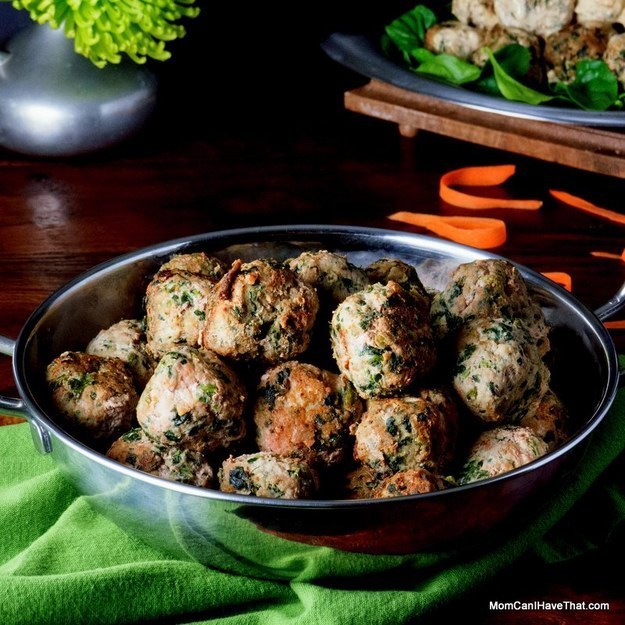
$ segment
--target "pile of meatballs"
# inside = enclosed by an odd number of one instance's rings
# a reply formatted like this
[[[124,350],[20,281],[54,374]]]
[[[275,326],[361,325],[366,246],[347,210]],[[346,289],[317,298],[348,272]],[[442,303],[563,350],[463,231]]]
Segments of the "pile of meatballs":
[[[510,44],[518,44],[530,49],[533,60],[529,77],[535,84],[564,82],[568,84],[575,80],[576,63],[584,59],[603,59],[621,84],[625,85],[625,0],[453,0],[451,9],[456,20],[438,24],[427,30],[425,44],[431,52],[451,54],[482,67],[488,59],[482,48],[487,47],[496,51]]]
[[[58,418],[70,432],[122,464],[169,480],[246,495],[274,498],[377,498],[433,492],[497,475],[524,465],[563,443],[569,431],[566,409],[550,387],[550,372],[544,360],[550,349],[549,327],[516,267],[503,260],[482,260],[458,266],[444,291],[426,290],[414,267],[400,260],[383,258],[362,269],[340,254],[311,250],[282,262],[273,259],[235,260],[230,266],[201,252],[176,255],[158,269],[146,288],[142,319],[124,319],[99,332],[82,351],[64,352],[47,366],[46,379]]]

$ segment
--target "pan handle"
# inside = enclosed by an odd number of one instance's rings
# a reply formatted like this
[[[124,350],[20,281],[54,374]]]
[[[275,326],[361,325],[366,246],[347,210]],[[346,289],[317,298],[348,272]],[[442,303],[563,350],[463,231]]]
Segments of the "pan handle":
[[[0,395],[0,413],[25,419],[29,422],[33,441],[35,447],[41,454],[46,454],[52,452],[52,444],[50,434],[33,418],[28,413],[22,400],[17,398],[13,398]],[[0,353],[12,357],[15,349],[15,341],[0,334]]]
[[[623,284],[617,293],[607,302],[594,311],[597,317],[602,321],[604,321],[608,319],[625,308],[625,284]]]

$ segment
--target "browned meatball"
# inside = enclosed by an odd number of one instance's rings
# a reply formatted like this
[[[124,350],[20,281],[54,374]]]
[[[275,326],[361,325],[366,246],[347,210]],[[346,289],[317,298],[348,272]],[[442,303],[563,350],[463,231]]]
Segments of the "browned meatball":
[[[423,494],[443,490],[446,486],[446,482],[442,477],[438,476],[423,468],[417,468],[399,472],[384,479],[373,491],[373,498],[379,498],[396,497],[406,495]]]
[[[246,430],[243,412],[246,399],[246,391],[235,372],[209,350],[180,346],[177,350],[166,353],[162,358],[140,397],[137,407],[137,418],[144,431],[155,441],[164,445],[173,445],[203,453],[227,447],[244,437]]]
[[[540,438],[546,443],[550,451],[562,445],[568,438],[569,432],[568,413],[563,403],[551,389],[543,397],[537,409],[533,415],[526,415],[520,420],[520,425],[529,428]]]
[[[216,282],[226,273],[228,267],[225,263],[218,259],[207,255],[203,252],[179,254],[174,256],[160,267],[159,271],[185,272],[198,274],[209,278],[211,281]]]
[[[603,57],[604,60],[610,69],[616,76],[622,86],[625,86],[625,33],[610,35]]]
[[[258,388],[254,416],[257,432],[256,439],[260,449],[284,456],[300,457],[312,464],[320,464],[327,467],[337,463],[345,456],[351,426],[361,415],[362,405],[351,383],[344,377],[318,368],[312,365],[291,361],[272,368],[263,375]]]
[[[85,353],[68,351],[63,353],[47,366],[46,376],[52,399],[64,423],[75,428],[81,434],[95,440],[105,440],[113,438],[130,428],[138,398],[136,393],[133,379],[125,363],[117,358],[105,358]]]
[[[531,56],[530,77],[537,81],[542,78],[539,61],[541,54],[539,36],[517,28],[506,29],[500,25],[498,25],[491,29],[482,31],[483,47],[487,47],[496,52],[508,45],[517,44],[529,49]],[[487,55],[481,47],[471,57],[472,62],[480,67],[484,66],[488,60]]]
[[[625,0],[577,0],[575,11],[577,18],[577,22],[585,26],[595,26],[610,25],[618,21],[621,14],[625,8]]]
[[[457,19],[464,24],[475,26],[484,29],[490,29],[500,24],[495,13],[493,0],[452,0],[452,12]]]
[[[345,497],[349,499],[366,499],[374,497],[374,491],[384,477],[368,465],[364,464],[359,466],[348,473],[345,477],[345,486],[344,484]]]
[[[449,435],[445,418],[434,404],[417,397],[402,397],[367,401],[367,409],[355,430],[356,443],[354,450],[354,456],[356,460],[368,465],[381,474],[390,474],[416,468],[425,468],[438,472],[443,468],[447,455],[447,449],[449,445]]]
[[[108,457],[127,466],[167,479],[203,487],[209,487],[213,484],[214,474],[210,465],[201,454],[192,451],[169,446],[156,445],[140,428],[134,428],[119,438],[112,444],[107,453]]]
[[[547,36],[564,28],[572,20],[576,0],[494,0],[494,10],[501,24],[507,28],[517,28],[543,36]]]
[[[348,297],[336,309],[331,320],[331,340],[334,357],[340,370],[354,385],[360,396],[365,398],[389,396],[400,393],[411,383],[427,374],[435,366],[436,352],[428,314],[418,306],[410,293],[392,280],[385,285],[378,283]]]
[[[220,488],[223,492],[262,497],[287,499],[310,498],[318,490],[318,479],[316,473],[302,460],[295,458],[286,458],[265,451],[228,458],[224,463],[219,471],[219,480]]]
[[[234,262],[227,274],[218,283],[215,294],[211,299],[201,337],[201,344],[221,355],[234,359],[251,360],[256,359],[273,364],[293,358],[307,349],[318,308],[318,298],[315,290],[298,279],[291,270],[281,267],[278,262],[267,260],[256,260],[246,264],[239,260]]]
[[[425,47],[436,54],[448,54],[464,60],[468,59],[482,46],[480,31],[477,29],[457,21],[449,21],[436,24],[427,30],[425,40]]]

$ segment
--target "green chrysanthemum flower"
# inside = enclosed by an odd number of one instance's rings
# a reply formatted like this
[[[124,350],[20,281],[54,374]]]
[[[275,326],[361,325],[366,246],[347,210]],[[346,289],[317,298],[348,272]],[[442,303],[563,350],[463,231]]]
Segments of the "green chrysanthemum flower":
[[[176,22],[183,18],[192,18],[198,16],[199,8],[193,6],[195,0],[11,0],[14,8],[27,10],[33,20],[42,24],[48,24],[53,28],[62,28],[68,38],[73,38],[76,52],[88,58],[96,65],[102,67],[109,63],[120,63],[123,53],[137,63],[144,63],[148,57],[162,61],[167,60],[171,55],[165,48],[167,42],[183,37],[185,33],[184,27]]]

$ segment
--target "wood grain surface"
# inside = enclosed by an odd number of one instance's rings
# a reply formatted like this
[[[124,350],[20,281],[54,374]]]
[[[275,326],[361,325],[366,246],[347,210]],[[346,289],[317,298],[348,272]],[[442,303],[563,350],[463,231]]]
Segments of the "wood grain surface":
[[[320,16],[313,17],[318,28],[300,40],[299,73],[289,76],[283,46],[259,47],[260,37],[246,21],[243,32],[260,52],[254,63],[263,71],[241,81],[243,54],[239,51],[237,72],[231,73],[221,63],[210,70],[209,97],[201,95],[208,75],[188,68],[197,57],[197,41],[208,42],[204,60],[213,58],[217,45],[208,35],[216,35],[215,9],[210,9],[195,34],[195,47],[184,42],[176,51],[179,61],[161,71],[163,96],[155,119],[138,138],[112,151],[78,159],[45,160],[0,151],[0,334],[15,338],[34,308],[63,284],[103,260],[169,239],[223,228],[291,223],[334,223],[403,228],[385,217],[396,211],[417,211],[447,215],[469,214],[438,199],[438,179],[443,172],[462,166],[508,163],[517,164],[517,175],[494,195],[544,198],[544,208],[535,212],[489,210],[481,214],[506,220],[509,240],[496,252],[539,271],[568,271],[573,278],[573,293],[592,310],[603,303],[625,282],[625,262],[590,256],[593,249],[620,254],[625,246],[625,228],[561,205],[548,196],[548,188],[559,188],[584,197],[607,209],[624,210],[625,182],[420,131],[415,140],[400,136],[396,125],[343,110],[343,93],[365,81],[333,65],[316,47],[323,33]],[[546,571],[535,571],[529,562],[519,562],[477,594],[445,608],[443,615],[489,625],[497,623],[619,624],[625,622],[622,575],[611,576],[606,569],[606,554],[599,553]],[[609,609],[593,612],[576,610],[490,611],[491,601],[609,602]],[[0,394],[15,395],[10,358],[0,357]],[[618,348],[625,351],[625,332],[613,333]],[[405,231],[424,232],[407,225]]]

